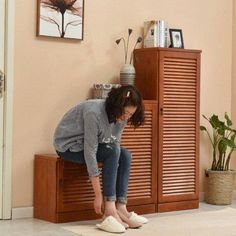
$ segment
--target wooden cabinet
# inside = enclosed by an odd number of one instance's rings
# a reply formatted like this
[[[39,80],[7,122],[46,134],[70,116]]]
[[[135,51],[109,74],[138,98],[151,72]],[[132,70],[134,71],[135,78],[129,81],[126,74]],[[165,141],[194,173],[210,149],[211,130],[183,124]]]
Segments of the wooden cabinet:
[[[136,129],[126,127],[121,141],[122,145],[132,152],[132,162],[128,193],[128,208],[139,213],[150,213],[176,210],[197,208],[199,203],[199,96],[200,74],[200,50],[195,50],[156,48],[134,50],[134,63],[136,71],[136,85],[142,93],[144,99],[146,120],[144,125]],[[94,194],[87,173],[86,166],[74,163],[66,162],[54,155],[36,155],[35,159],[34,196],[34,217],[53,222],[64,222],[94,219],[98,217],[94,212],[93,207]]]
[[[83,220],[95,219],[101,217],[94,213],[93,206],[94,193],[87,174],[86,166],[78,164],[63,161],[55,155],[40,154],[35,156],[34,181],[34,217],[56,223]],[[126,127],[122,139],[122,145],[129,149],[132,154],[132,162],[128,193],[128,208],[139,213],[152,213],[156,211],[157,195],[157,148],[156,144],[157,140],[157,105],[156,101],[144,101],[146,120],[144,125],[135,130],[130,127]]]
[[[156,143],[157,149],[158,168],[156,177],[158,181],[157,188],[157,195],[158,193],[156,208],[158,212],[174,210],[197,208],[199,200],[199,100],[200,70],[200,55],[201,51],[197,50],[174,49],[160,48],[149,48],[145,49],[138,49],[134,51],[134,63],[136,71],[136,85],[142,93],[144,99],[149,99],[156,100],[158,104],[158,115],[156,120],[158,128],[157,132],[158,140]]]

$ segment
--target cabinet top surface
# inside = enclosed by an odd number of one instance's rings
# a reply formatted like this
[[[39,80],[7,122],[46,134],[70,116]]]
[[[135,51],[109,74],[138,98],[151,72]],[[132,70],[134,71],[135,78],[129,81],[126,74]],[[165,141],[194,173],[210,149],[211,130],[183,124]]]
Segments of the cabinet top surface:
[[[135,49],[135,51],[166,51],[175,52],[179,52],[194,53],[192,52],[196,53],[200,53],[203,51],[195,49],[190,49],[174,48],[167,48],[157,47],[154,47],[150,48],[143,48]]]

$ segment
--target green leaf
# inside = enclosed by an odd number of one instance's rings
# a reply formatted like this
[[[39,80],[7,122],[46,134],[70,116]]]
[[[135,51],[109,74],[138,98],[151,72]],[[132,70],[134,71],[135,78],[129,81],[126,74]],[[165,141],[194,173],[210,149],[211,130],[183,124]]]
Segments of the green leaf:
[[[236,136],[236,132],[235,132],[231,135],[230,140],[234,142]]]
[[[225,113],[225,117],[227,125],[228,126],[232,126],[232,122],[227,113]]]
[[[227,145],[231,148],[235,148],[235,146],[234,141],[230,140],[227,140]]]
[[[210,118],[209,121],[212,127],[216,129],[219,125],[219,121],[220,123],[218,116],[217,117],[214,113]]]
[[[226,152],[227,148],[228,145],[227,140],[226,138],[222,138],[218,144],[218,147],[219,153],[224,154],[222,153]]]
[[[207,131],[206,127],[202,126],[200,126],[200,130],[203,131]]]

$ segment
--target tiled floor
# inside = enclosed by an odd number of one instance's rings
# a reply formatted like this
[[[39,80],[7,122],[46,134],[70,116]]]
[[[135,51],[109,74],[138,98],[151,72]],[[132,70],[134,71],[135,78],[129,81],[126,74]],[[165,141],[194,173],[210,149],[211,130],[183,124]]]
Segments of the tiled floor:
[[[89,221],[77,222],[62,224],[55,224],[35,219],[29,218],[28,219],[4,220],[0,221],[0,236],[79,236],[62,228],[66,226],[83,225],[88,225],[95,224],[99,221]],[[158,216],[158,217],[175,216],[179,216],[175,218],[180,218],[184,214],[189,213],[187,214],[202,212],[210,212],[227,208],[229,206],[219,206],[209,205],[201,202],[199,209],[185,211],[181,211],[164,213],[145,215],[149,218],[152,219]],[[229,222],[224,221],[224,216],[222,215],[220,222],[221,226]],[[236,200],[229,208],[236,209]],[[209,220],[206,213],[206,221]],[[226,234],[224,235],[236,235],[234,234]],[[164,236],[168,234],[161,234],[161,236]],[[235,220],[235,229],[236,227],[236,218]],[[167,227],[171,226],[171,221],[170,223]],[[110,234],[104,233],[105,236]],[[193,233],[191,235],[198,235]],[[192,221],[191,224],[195,224]],[[173,235],[179,235],[178,233]],[[83,236],[87,236],[84,233]],[[189,233],[184,235],[190,235]],[[138,229],[137,232],[138,234]],[[148,236],[150,235],[145,235]]]

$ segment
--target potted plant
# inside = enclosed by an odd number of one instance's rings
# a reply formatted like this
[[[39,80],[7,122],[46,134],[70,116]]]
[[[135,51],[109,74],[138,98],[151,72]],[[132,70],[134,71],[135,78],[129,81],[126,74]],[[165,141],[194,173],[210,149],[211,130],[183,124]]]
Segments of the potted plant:
[[[210,117],[203,116],[209,123],[211,127],[212,131],[210,133],[205,126],[200,126],[200,130],[206,132],[211,144],[212,148],[212,159],[211,168],[206,170],[207,187],[205,193],[205,201],[211,204],[222,205],[231,204],[232,200],[233,182],[235,173],[236,172],[230,169],[230,163],[232,154],[236,149],[235,139],[236,135],[236,130],[232,128],[232,122],[227,113],[224,114],[224,120],[220,120],[217,115],[214,114]]]

